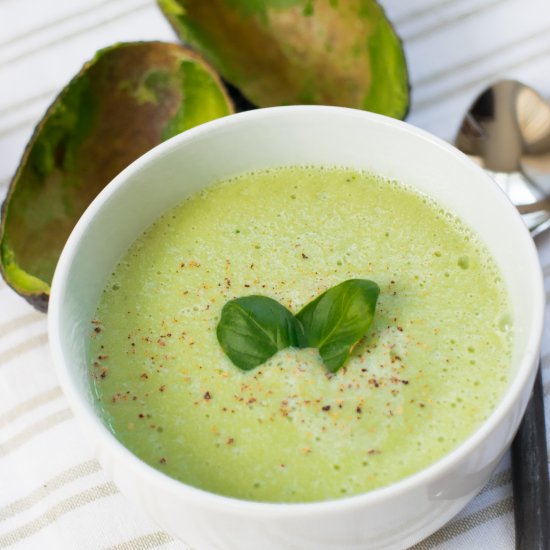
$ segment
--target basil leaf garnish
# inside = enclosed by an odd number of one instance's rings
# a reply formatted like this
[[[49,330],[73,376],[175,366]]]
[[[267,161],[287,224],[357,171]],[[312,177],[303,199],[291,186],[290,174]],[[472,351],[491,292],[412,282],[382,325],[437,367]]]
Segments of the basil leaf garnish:
[[[345,364],[353,348],[366,333],[373,320],[376,303],[380,292],[379,286],[372,281],[360,279],[350,279],[331,288],[304,307],[296,316],[303,326],[305,342],[300,347],[317,347],[324,363],[330,372],[335,372]]]
[[[301,325],[290,311],[273,299],[263,296],[253,295],[235,299],[226,303],[222,309],[221,318],[217,327],[217,338],[222,348],[231,361],[242,370],[250,370],[260,365],[266,361],[278,351],[290,347],[299,347],[299,343],[303,340]]]
[[[278,351],[290,347],[306,348],[311,347],[317,348],[325,365],[333,374],[345,364],[353,348],[366,333],[373,320],[376,304],[380,291],[379,287],[375,282],[361,279],[351,279],[331,288],[304,307],[296,316],[275,300],[264,296],[254,295],[235,299],[227,302],[223,308],[217,330],[217,338],[222,348],[231,361],[242,370],[250,370],[262,364]]]

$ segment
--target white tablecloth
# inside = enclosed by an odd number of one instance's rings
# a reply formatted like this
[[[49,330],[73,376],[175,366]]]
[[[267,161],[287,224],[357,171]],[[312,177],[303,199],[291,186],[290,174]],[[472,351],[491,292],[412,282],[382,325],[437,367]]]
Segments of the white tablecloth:
[[[54,373],[47,343],[45,315],[37,313],[0,281],[0,548],[74,550],[142,550],[150,548],[182,550],[187,547],[161,530],[118,492],[95,460],[67,404]],[[464,111],[480,90],[497,77],[518,78],[550,98],[550,4],[543,0],[385,0],[381,1],[404,41],[411,77],[413,99],[408,121],[452,141]],[[58,92],[97,49],[118,41],[157,39],[174,41],[174,35],[152,0],[0,0],[0,201],[3,196],[33,127]],[[510,549],[514,547],[513,504],[509,457],[505,458],[479,497],[443,529],[418,545],[418,549],[440,548]],[[548,418],[550,382],[549,328],[547,324],[543,344],[544,388]],[[550,282],[550,233],[537,239],[547,286]]]

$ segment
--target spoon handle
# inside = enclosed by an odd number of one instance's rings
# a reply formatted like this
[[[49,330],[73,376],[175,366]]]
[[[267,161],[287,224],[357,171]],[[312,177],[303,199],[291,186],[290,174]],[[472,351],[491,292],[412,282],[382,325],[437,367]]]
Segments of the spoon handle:
[[[550,498],[547,447],[544,413],[544,400],[540,363],[532,394],[523,419],[512,445],[512,473],[514,497],[514,508],[516,539],[516,550],[550,550]]]
[[[545,198],[531,203],[515,205],[520,213],[521,214],[525,214],[534,213],[542,211],[550,211],[550,196]]]

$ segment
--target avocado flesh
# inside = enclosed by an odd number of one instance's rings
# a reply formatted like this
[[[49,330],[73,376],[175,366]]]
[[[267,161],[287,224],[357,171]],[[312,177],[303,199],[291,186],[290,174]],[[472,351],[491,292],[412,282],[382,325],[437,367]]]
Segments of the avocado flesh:
[[[260,107],[295,104],[329,104],[363,109],[397,118],[405,118],[409,102],[409,85],[406,61],[401,43],[380,6],[373,0],[212,0],[157,0],[160,7],[181,39],[202,54],[226,80],[238,88],[248,100]]]
[[[13,179],[3,208],[0,229],[1,271],[8,284],[41,311],[46,311],[51,281],[61,251],[71,231],[82,213],[104,186],[134,160],[159,143],[189,128],[233,112],[232,104],[216,74],[193,52],[179,45],[156,42],[117,44],[100,51],[65,88],[51,106],[35,130]]]

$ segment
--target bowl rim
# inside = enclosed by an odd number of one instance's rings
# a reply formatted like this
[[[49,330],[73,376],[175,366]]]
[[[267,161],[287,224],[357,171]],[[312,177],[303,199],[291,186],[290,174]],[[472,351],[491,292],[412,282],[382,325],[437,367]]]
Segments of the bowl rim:
[[[148,482],[167,492],[199,505],[204,508],[261,518],[299,517],[353,510],[383,502],[420,487],[439,477],[461,461],[492,432],[522,396],[526,386],[531,386],[535,375],[543,327],[545,301],[542,272],[535,244],[515,208],[486,172],[454,147],[441,139],[408,123],[378,114],[343,107],[295,105],[260,109],[238,113],[214,120],[188,130],[156,146],[134,161],[113,179],[95,198],[75,226],[61,254],[52,282],[48,318],[49,341],[57,376],[72,409],[93,430],[95,438],[101,440],[111,453],[122,460]],[[109,201],[109,197],[148,164],[196,139],[248,120],[261,120],[265,123],[272,118],[286,115],[297,116],[308,113],[318,116],[349,116],[363,118],[366,124],[377,123],[414,136],[446,152],[484,183],[500,191],[495,197],[510,213],[510,222],[515,224],[530,258],[530,276],[536,298],[531,317],[534,330],[528,335],[526,347],[516,373],[498,404],[487,419],[467,438],[451,451],[435,462],[419,471],[385,486],[367,492],[331,500],[295,503],[254,501],[221,495],[192,486],[169,476],[143,461],[122,445],[103,423],[90,404],[81,397],[70,376],[70,367],[64,357],[60,327],[63,305],[60,298],[69,278],[70,268],[76,257],[80,241],[92,219]]]

